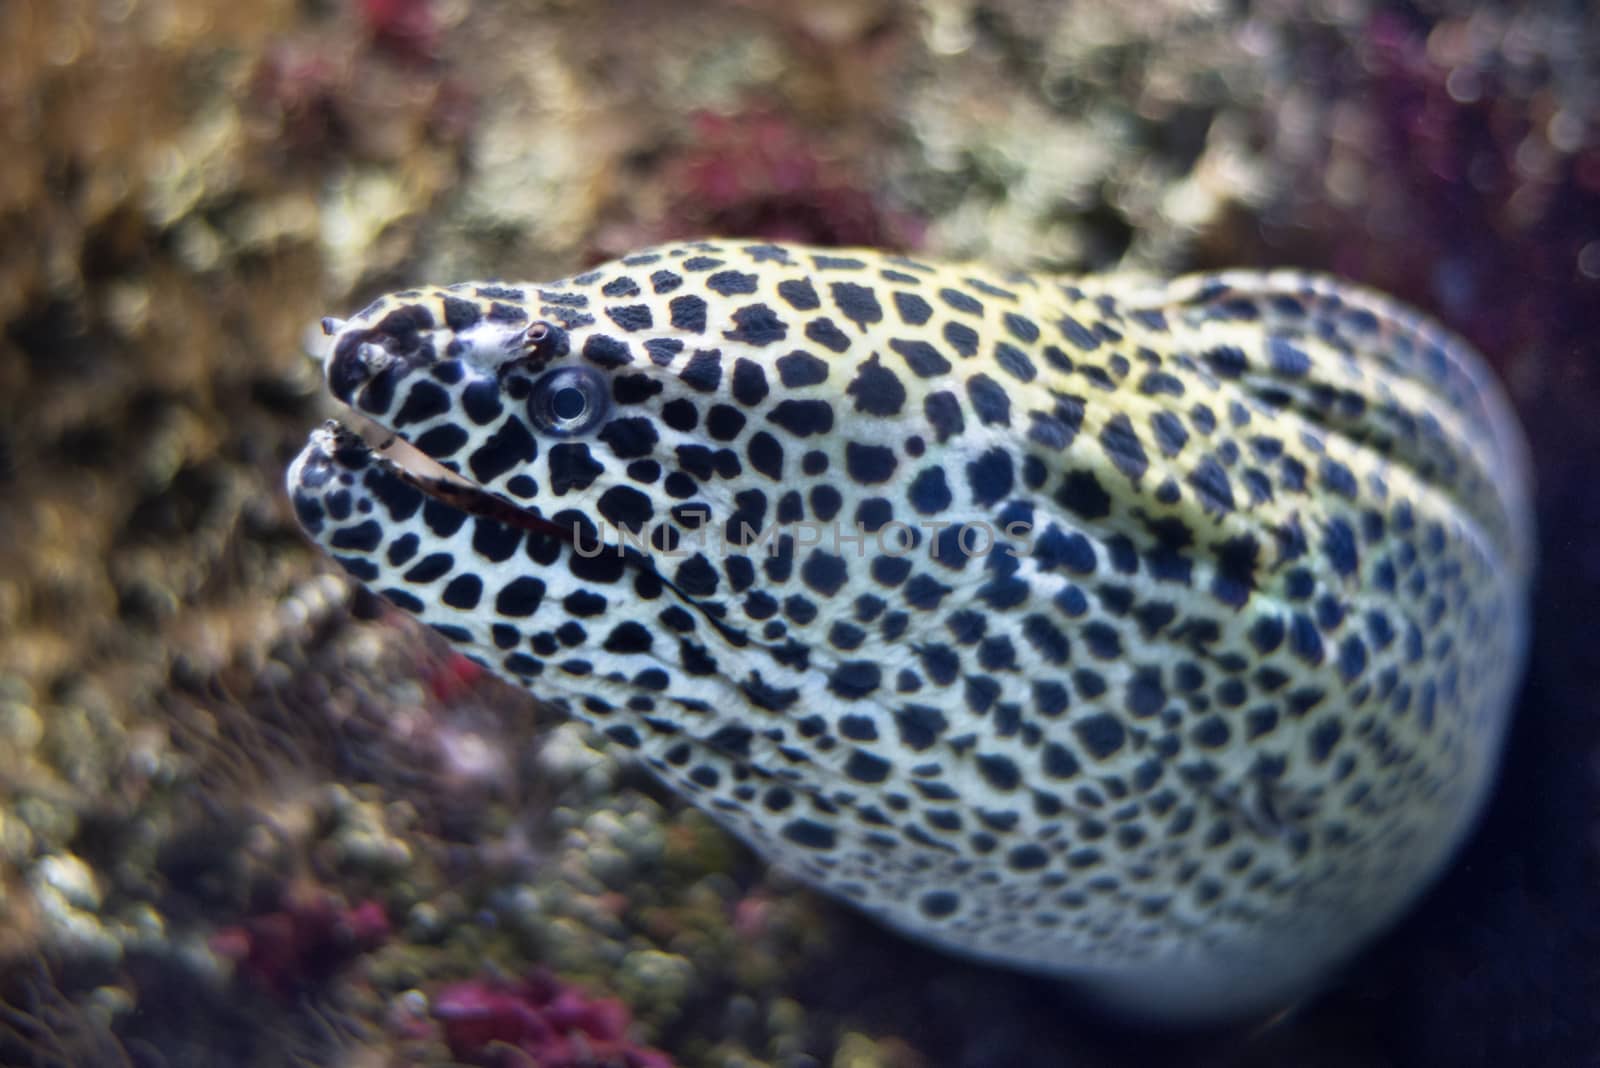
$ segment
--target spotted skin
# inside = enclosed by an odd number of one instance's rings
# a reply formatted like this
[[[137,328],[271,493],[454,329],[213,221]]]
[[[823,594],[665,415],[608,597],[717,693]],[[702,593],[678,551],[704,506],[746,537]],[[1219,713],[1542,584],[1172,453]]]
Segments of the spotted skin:
[[[1195,1020],[1270,1008],[1304,992],[1415,897],[1469,827],[1492,776],[1523,654],[1532,553],[1524,445],[1502,397],[1464,343],[1384,297],[1318,275],[1238,272],[1163,280],[1011,274],[861,251],[712,241],[653,249],[555,283],[416,288],[384,297],[333,331],[326,376],[336,397],[460,476],[464,484],[411,474],[335,422],[315,432],[288,475],[300,523],[347,571],[502,675],[580,716],[770,858],[891,925],[943,948],[1020,969],[1072,977],[1133,1012]]]

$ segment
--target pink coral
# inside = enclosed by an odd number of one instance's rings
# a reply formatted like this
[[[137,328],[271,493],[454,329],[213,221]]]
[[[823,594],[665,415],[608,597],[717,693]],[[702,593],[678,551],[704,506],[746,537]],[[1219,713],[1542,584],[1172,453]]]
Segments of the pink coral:
[[[628,1009],[617,999],[591,997],[551,976],[542,974],[519,981],[484,979],[468,980],[442,988],[433,998],[433,1012],[454,1058],[476,1065],[493,1066],[535,1063],[542,1068],[674,1068],[665,1053],[633,1043],[627,1036],[631,1018]]]
[[[460,653],[451,652],[432,665],[424,672],[423,681],[436,701],[448,705],[458,700],[471,691],[486,675],[483,667]]]
[[[289,997],[327,981],[360,956],[380,946],[390,936],[390,923],[381,903],[369,900],[351,907],[330,894],[291,894],[280,909],[245,919],[240,923],[221,929],[209,941],[214,952],[235,961],[238,973],[278,996]]]
[[[664,181],[679,200],[671,215],[686,234],[716,233],[810,242],[827,245],[867,245],[896,248],[915,247],[922,237],[922,225],[909,216],[889,209],[868,190],[871,184],[832,157],[822,137],[808,133],[787,117],[760,108],[730,115],[702,112],[694,117],[691,144],[669,165]]]
[[[441,28],[428,0],[360,0],[359,9],[365,25],[376,43],[394,55],[411,60],[430,60],[437,54],[441,33]]]

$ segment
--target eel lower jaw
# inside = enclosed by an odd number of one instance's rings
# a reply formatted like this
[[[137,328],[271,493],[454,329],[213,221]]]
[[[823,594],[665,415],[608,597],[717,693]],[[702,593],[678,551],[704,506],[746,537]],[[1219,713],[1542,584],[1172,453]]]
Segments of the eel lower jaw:
[[[354,426],[332,419],[322,429],[333,449],[349,457],[366,452],[368,461],[382,466],[429,498],[450,508],[571,544],[574,540],[574,531],[543,518],[537,511],[521,507],[450,470],[396,435],[367,420],[356,417]]]

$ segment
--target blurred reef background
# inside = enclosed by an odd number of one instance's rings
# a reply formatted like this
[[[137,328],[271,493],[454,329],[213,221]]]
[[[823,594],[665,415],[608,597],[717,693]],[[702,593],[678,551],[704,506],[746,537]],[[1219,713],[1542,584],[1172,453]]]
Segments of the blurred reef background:
[[[1574,2],[1404,0],[814,0],[8,0],[0,6],[0,1038],[3,1065],[474,1065],[939,1068],[1059,1064],[1355,1065],[1600,1064],[1600,655],[1600,488],[1600,9]],[[1048,983],[977,968],[903,941],[788,881],[575,728],[489,678],[340,576],[297,536],[281,486],[284,467],[328,407],[302,343],[320,314],[347,314],[386,288],[483,276],[549,280],[654,241],[706,233],[883,246],[1068,271],[1294,265],[1339,271],[1421,305],[1473,339],[1506,381],[1535,446],[1543,558],[1532,663],[1500,791],[1462,860],[1411,917],[1317,1001],[1264,1027],[1174,1040],[1106,1029]]]

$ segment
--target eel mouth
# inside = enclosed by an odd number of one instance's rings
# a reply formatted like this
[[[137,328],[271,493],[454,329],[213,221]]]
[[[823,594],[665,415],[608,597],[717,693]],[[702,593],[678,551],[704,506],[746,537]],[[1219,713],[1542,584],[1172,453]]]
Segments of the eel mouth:
[[[661,571],[651,557],[633,545],[594,542],[595,532],[585,536],[578,526],[554,522],[532,508],[524,508],[447,469],[389,431],[358,416],[350,416],[350,423],[367,422],[365,434],[340,419],[330,419],[317,429],[289,470],[289,487],[300,522],[310,536],[337,551],[340,531],[324,524],[325,504],[337,491],[336,482],[349,485],[354,478],[363,482],[367,493],[385,501],[397,485],[449,511],[490,520],[563,545],[575,556],[589,558],[616,550],[627,567],[651,573],[685,605],[694,610],[731,646],[743,647],[752,641],[742,629],[733,627]],[[334,556],[349,568],[348,559],[335,551]]]
[[[360,416],[350,416],[348,422],[330,418],[313,436],[313,444],[349,470],[373,465],[445,507],[574,545],[577,531],[544,518],[536,509],[521,506],[486,489],[443,466],[395,434]]]

